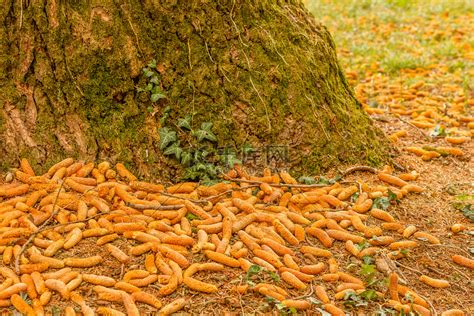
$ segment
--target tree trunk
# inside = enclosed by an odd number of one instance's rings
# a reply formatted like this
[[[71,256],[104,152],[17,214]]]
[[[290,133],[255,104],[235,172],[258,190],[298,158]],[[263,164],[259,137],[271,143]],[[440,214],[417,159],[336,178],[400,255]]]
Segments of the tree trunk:
[[[352,163],[378,164],[386,157],[387,147],[384,137],[371,123],[353,94],[337,61],[334,42],[326,28],[315,21],[299,1],[283,0],[202,1],[114,0],[67,1],[53,0],[4,0],[0,10],[0,151],[2,168],[15,166],[18,157],[27,157],[35,164],[45,168],[67,156],[83,159],[105,159],[130,163],[143,175],[167,176],[161,167],[173,165],[172,160],[163,155],[159,147],[160,118],[166,105],[171,108],[170,117],[172,122],[192,112],[193,127],[211,120],[220,147],[230,144],[238,149],[246,142],[256,148],[274,144],[288,146],[291,168],[300,173],[319,172],[334,165]],[[152,59],[156,59],[161,89],[167,98],[152,103],[147,94],[137,92],[137,88],[148,84],[141,70]]]

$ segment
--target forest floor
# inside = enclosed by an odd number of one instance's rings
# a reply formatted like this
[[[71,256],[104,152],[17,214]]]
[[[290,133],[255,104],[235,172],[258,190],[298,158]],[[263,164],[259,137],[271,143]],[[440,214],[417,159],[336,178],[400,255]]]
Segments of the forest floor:
[[[461,309],[468,315],[474,315],[474,270],[453,262],[452,255],[461,255],[472,260],[474,251],[474,171],[472,133],[474,129],[473,65],[474,61],[474,13],[467,1],[431,1],[429,6],[413,1],[313,0],[307,6],[330,30],[335,40],[341,65],[364,108],[374,121],[392,140],[397,151],[394,168],[384,168],[382,177],[375,170],[350,172],[337,184],[317,184],[313,187],[291,187],[293,179],[285,173],[271,175],[267,169],[262,177],[250,176],[239,170],[230,171],[231,182],[207,188],[188,183],[167,187],[139,182],[121,166],[75,163],[70,159],[51,169],[47,175],[32,178],[25,163],[10,184],[0,184],[0,310],[12,313],[20,310],[38,315],[42,304],[47,314],[59,315],[90,312],[89,306],[99,314],[114,315],[109,308],[129,314],[157,311],[160,305],[175,302],[177,310],[199,314],[256,314],[269,313],[292,314],[302,307],[315,314],[338,315],[338,307],[351,315],[397,315],[414,313],[437,315],[449,309]],[[54,220],[28,242],[33,228],[44,220],[58,204],[61,208],[50,217]],[[421,275],[450,282],[448,287],[438,289],[419,280]],[[34,270],[41,272],[35,278],[46,279],[46,287],[30,280]],[[402,184],[386,174],[402,177],[411,183],[406,187]],[[12,295],[11,284],[20,282],[29,286],[17,286],[18,296]],[[302,285],[288,277],[288,272],[306,280]],[[394,285],[400,302],[390,301]],[[331,246],[320,234],[317,228],[330,236]],[[22,271],[21,281],[14,278],[16,267]],[[197,231],[207,232],[205,243],[198,235]],[[157,202],[169,209],[152,210]],[[23,257],[19,255],[21,245],[28,245]],[[396,247],[396,241],[407,241],[406,246]],[[226,266],[207,265],[203,262],[217,262]],[[51,264],[31,266],[32,262],[47,262]],[[160,302],[147,296],[143,292],[156,295]],[[416,233],[408,234],[411,225],[416,227]],[[347,238],[352,238],[356,245],[351,248]],[[199,271],[193,276],[189,265]],[[59,197],[57,189],[68,191]],[[65,266],[73,270],[56,270]],[[351,235],[340,235],[339,229]],[[387,211],[374,211],[375,206]]]
[[[339,60],[357,94],[358,98],[379,127],[389,136],[401,130],[408,132],[406,137],[394,137],[394,145],[400,150],[396,160],[400,165],[420,173],[417,183],[427,189],[422,194],[406,199],[392,210],[400,218],[434,234],[441,239],[444,246],[424,247],[418,249],[399,262],[408,268],[403,270],[410,284],[415,285],[417,290],[431,301],[439,311],[453,306],[463,309],[470,314],[474,314],[474,274],[467,269],[457,269],[448,256],[459,251],[474,253],[473,220],[474,184],[472,155],[474,151],[472,139],[474,107],[474,39],[470,30],[474,29],[474,7],[470,1],[356,1],[352,0],[334,1],[314,0],[307,3],[309,10],[328,27],[336,42]],[[416,147],[428,150],[441,147],[453,147],[461,149],[464,155],[454,156],[443,153],[440,157],[426,160],[406,150],[410,147]],[[450,280],[453,286],[447,289],[434,289],[417,280],[421,272],[437,278]],[[450,227],[455,223],[462,223],[468,227],[465,234],[452,234]],[[447,137],[466,137],[462,144],[453,144]]]

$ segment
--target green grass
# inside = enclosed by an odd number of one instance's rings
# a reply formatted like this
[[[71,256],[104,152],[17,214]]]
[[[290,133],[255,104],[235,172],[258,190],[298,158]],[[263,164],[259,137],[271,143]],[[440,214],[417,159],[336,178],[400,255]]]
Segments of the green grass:
[[[448,66],[450,72],[466,72],[474,66],[472,62],[464,59],[459,44],[451,37],[441,33],[444,29],[454,33],[460,27],[466,30],[463,19],[472,21],[474,17],[474,0],[340,0],[336,1],[328,0],[309,0],[305,3],[314,16],[328,27],[336,42],[340,61],[343,67],[349,70],[366,71],[374,62],[379,63],[385,72],[392,76],[396,76],[400,70],[427,66],[433,63],[442,63]],[[474,40],[464,33],[463,44],[474,46]],[[341,53],[342,49],[348,50],[350,54]]]

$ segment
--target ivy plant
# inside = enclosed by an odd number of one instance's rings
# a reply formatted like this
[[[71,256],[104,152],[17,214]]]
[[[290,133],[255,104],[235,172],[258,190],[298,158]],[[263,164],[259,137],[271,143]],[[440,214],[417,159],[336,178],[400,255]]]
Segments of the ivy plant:
[[[142,88],[142,87],[137,88],[137,92],[142,93],[148,93],[149,95],[150,101],[154,103],[166,97],[161,89],[160,80],[160,75],[156,70],[157,64],[154,58],[147,66],[142,69],[143,74],[146,79],[146,86]]]

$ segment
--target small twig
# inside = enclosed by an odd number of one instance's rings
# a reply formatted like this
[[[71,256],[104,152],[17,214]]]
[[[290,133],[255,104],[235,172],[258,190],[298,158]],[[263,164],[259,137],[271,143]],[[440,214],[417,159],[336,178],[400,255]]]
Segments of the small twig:
[[[23,253],[32,241],[41,231],[51,220],[59,212],[60,208],[54,209],[56,208],[58,199],[64,185],[64,181],[63,181],[60,186],[55,198],[53,205],[52,212],[51,214],[41,226],[34,232],[31,235],[28,239],[23,245],[15,259],[15,270],[18,275],[20,273],[19,264],[20,259]]]
[[[131,203],[126,203],[126,206],[139,210],[177,210],[185,206],[183,205],[147,205]]]
[[[254,83],[251,76],[250,77],[250,81],[252,86],[258,97],[262,103],[264,107],[267,121],[268,126],[268,130],[271,130],[272,128],[271,122],[269,116],[267,105],[261,96],[259,92],[254,84]]]
[[[143,52],[140,46],[139,39],[139,38],[136,31],[135,30],[131,21],[130,15],[128,11],[126,9],[125,10],[123,5],[122,4],[121,8],[125,13],[127,16],[127,20],[135,37],[137,45],[137,47],[141,55],[143,55]]]
[[[411,271],[419,274],[423,274],[422,272],[414,268],[409,267],[404,265],[397,261],[394,261],[396,265],[398,265]]]
[[[189,37],[187,41],[188,53],[188,59],[190,70],[192,70],[191,55],[191,50],[189,42]]]
[[[429,244],[426,246],[432,247],[439,246],[444,247],[442,246],[447,247],[455,249],[460,250],[466,254],[468,256],[470,256],[470,253],[467,251],[459,247],[453,245],[443,244]]]
[[[382,253],[382,257],[389,266],[389,268],[395,271],[396,271],[399,276],[399,278],[403,283],[404,284],[408,284],[407,280],[405,276],[401,270],[397,267],[393,260],[390,259],[386,254],[387,253]]]
[[[208,203],[208,201],[203,199],[199,199],[199,200],[188,198],[180,196],[173,195],[173,194],[162,191],[158,194],[172,198],[180,199],[183,200],[187,200],[194,203]]]
[[[359,171],[363,171],[370,172],[376,174],[378,173],[378,170],[375,168],[368,166],[353,166],[355,167],[351,167],[342,172],[341,176],[344,177],[351,173]]]
[[[394,161],[392,162],[394,166],[394,167],[404,172],[408,171],[407,170],[405,167],[398,163]]]
[[[433,305],[432,305],[431,301],[424,296],[418,293],[418,296],[425,300],[430,306],[434,316],[437,316],[437,312]],[[423,274],[422,272],[418,270],[404,265],[397,261],[395,261],[395,265],[396,264],[411,271],[419,274]]]
[[[313,284],[310,284],[310,290],[308,294],[305,294],[294,298],[292,298],[296,300],[301,299],[308,297],[309,297],[314,293]]]
[[[205,46],[209,57],[212,63],[216,64],[216,63],[213,59],[210,53],[209,47],[208,46],[207,41],[205,41]]]
[[[224,174],[221,175],[227,180],[233,182],[239,182],[243,183],[256,184],[260,185],[265,183],[271,186],[276,187],[280,187],[301,188],[308,188],[325,187],[329,185],[327,184],[313,184],[309,185],[303,184],[285,184],[279,183],[281,184],[273,183],[269,183],[260,181],[243,179],[237,179],[231,178],[228,176]]]
[[[84,97],[85,95],[77,83],[76,80],[73,75],[68,65],[66,56],[64,53],[64,57],[66,68],[74,84],[81,95],[82,96]]]
[[[20,18],[19,29],[20,31],[22,27],[23,15],[23,0],[21,0],[20,3]]]

